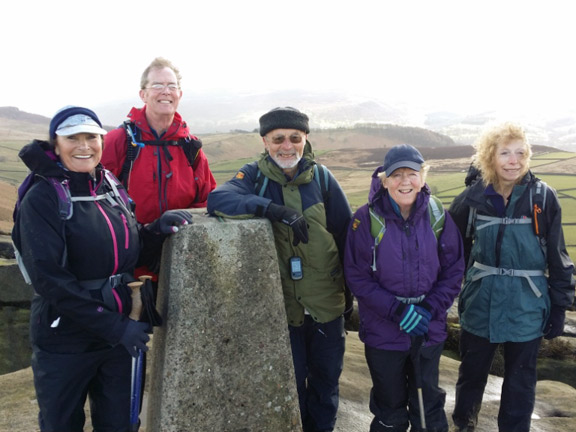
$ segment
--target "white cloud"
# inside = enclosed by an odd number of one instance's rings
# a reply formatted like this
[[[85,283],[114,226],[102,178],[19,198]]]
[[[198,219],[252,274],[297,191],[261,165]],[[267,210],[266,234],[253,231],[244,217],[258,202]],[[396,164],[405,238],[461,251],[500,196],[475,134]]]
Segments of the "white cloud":
[[[0,103],[49,116],[61,106],[69,104],[96,105],[137,95],[140,73],[155,56],[164,56],[172,60],[182,70],[184,90],[230,89],[235,91],[300,88],[341,90],[370,95],[388,102],[407,102],[414,105],[470,111],[497,109],[508,111],[569,110],[576,99],[574,80],[576,66],[572,59],[576,28],[572,23],[571,2],[499,1],[396,1],[386,0],[328,1],[324,0],[283,2],[258,0],[196,2],[118,1],[104,0],[89,5],[70,0],[36,1],[4,3],[0,8],[4,23],[0,29],[4,58],[0,81],[5,84]]]

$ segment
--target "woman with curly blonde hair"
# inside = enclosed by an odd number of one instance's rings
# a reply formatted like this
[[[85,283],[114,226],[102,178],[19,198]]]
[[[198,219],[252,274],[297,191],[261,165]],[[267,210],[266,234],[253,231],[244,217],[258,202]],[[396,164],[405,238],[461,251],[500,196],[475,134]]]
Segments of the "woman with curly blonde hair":
[[[542,336],[551,340],[563,333],[566,308],[573,303],[574,293],[573,263],[567,253],[562,229],[560,205],[555,191],[533,175],[529,168],[532,151],[522,127],[511,123],[504,123],[489,129],[476,141],[472,167],[478,170],[480,177],[476,182],[466,181],[469,186],[453,202],[449,210],[463,237],[465,256],[468,266],[459,300],[459,311],[461,328],[460,347],[461,364],[456,389],[456,400],[453,416],[456,431],[471,431],[475,429],[491,364],[498,346],[503,345],[505,368],[498,422],[499,432],[529,432],[535,397],[537,356]]]

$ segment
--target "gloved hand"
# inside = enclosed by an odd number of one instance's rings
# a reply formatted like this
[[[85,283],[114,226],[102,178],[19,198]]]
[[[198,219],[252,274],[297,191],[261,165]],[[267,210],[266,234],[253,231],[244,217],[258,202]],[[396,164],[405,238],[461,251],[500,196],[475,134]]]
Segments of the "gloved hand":
[[[168,210],[157,219],[145,227],[150,231],[159,234],[171,234],[179,231],[178,226],[185,225],[192,223],[192,214],[186,210]]]
[[[137,357],[138,350],[145,352],[149,350],[146,344],[150,339],[149,335],[147,334],[148,324],[132,320],[128,320],[128,324],[124,333],[119,341],[128,351],[132,357]]]
[[[418,305],[410,304],[408,305],[402,305],[404,308],[400,317],[400,329],[411,336],[422,336],[427,334],[430,321],[432,317],[431,313],[423,307]]]
[[[293,246],[297,246],[301,242],[305,244],[309,241],[307,224],[302,214],[295,210],[288,207],[270,203],[266,211],[265,216],[273,222],[279,221],[290,227],[294,234]]]
[[[560,336],[563,334],[566,313],[566,309],[560,306],[553,305],[551,308],[550,315],[544,329],[544,339],[550,340]]]

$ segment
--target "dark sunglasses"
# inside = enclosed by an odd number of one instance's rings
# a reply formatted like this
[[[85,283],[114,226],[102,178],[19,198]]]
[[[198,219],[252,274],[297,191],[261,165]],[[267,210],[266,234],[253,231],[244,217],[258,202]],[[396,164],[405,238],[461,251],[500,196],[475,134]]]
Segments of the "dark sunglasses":
[[[270,141],[274,144],[280,144],[284,143],[287,138],[292,144],[298,144],[302,142],[303,140],[303,136],[299,134],[293,134],[287,137],[285,135],[279,134],[281,135],[275,135],[270,138]]]

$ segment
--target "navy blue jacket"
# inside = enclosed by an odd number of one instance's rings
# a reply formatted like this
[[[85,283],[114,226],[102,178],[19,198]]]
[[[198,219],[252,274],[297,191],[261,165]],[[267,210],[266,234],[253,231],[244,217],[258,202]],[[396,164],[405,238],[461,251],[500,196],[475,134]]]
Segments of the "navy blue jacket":
[[[117,310],[111,310],[99,297],[99,293],[90,291],[80,285],[81,281],[107,278],[112,275],[126,272],[131,273],[138,261],[141,249],[138,225],[130,210],[107,200],[74,202],[72,219],[64,220],[58,214],[59,201],[54,187],[41,177],[54,177],[68,180],[71,196],[87,196],[111,191],[101,167],[97,167],[95,180],[87,173],[68,172],[49,156],[50,150],[47,142],[33,141],[20,152],[21,158],[36,175],[37,180],[23,198],[12,233],[13,242],[21,255],[36,293],[32,302],[30,335],[33,344],[52,352],[85,352],[117,344],[126,329],[129,311],[129,292],[118,292]]]

